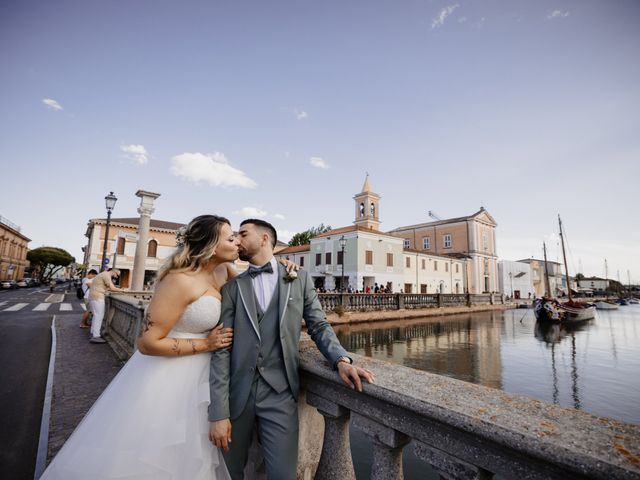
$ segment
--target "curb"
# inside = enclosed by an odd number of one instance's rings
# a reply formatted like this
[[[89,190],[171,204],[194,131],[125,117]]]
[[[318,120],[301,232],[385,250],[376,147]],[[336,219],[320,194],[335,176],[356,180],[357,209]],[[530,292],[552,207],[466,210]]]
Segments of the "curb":
[[[52,395],[57,345],[56,328],[56,316],[54,315],[52,320],[51,331],[52,334],[51,349],[43,409],[41,423],[34,477],[34,480],[38,480],[44,472],[46,466],[48,447],[48,443],[50,420],[51,415]]]

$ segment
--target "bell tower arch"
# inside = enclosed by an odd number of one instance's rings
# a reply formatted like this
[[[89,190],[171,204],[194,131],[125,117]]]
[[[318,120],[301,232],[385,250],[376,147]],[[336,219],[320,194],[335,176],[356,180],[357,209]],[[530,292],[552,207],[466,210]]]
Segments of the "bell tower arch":
[[[362,191],[354,196],[355,206],[355,216],[354,225],[361,226],[371,230],[379,230],[380,221],[379,218],[379,202],[381,197],[372,191],[369,181],[369,176],[367,173]]]

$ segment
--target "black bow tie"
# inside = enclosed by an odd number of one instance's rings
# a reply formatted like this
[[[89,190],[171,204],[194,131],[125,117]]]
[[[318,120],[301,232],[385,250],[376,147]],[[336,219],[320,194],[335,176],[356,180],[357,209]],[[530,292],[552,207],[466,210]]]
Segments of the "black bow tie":
[[[248,274],[253,278],[263,273],[273,273],[273,268],[271,264],[271,262],[270,262],[260,267],[249,266]]]

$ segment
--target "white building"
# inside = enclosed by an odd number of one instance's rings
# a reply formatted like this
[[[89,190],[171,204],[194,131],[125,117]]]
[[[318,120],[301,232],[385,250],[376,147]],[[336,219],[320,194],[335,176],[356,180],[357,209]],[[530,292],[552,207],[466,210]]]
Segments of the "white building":
[[[530,265],[527,263],[503,260],[498,262],[498,271],[500,292],[512,298],[519,299],[523,298],[526,299],[534,297],[535,293]]]
[[[309,245],[289,247],[277,253],[276,257],[288,259],[300,265],[310,273],[317,288],[328,290],[340,290],[344,278],[344,290],[361,291],[382,286],[388,291],[398,293],[465,293],[468,264],[468,257],[461,255],[436,255],[405,248],[403,238],[379,231],[379,196],[372,192],[367,177],[363,187],[363,191],[355,196],[355,216],[354,225],[332,230],[313,238]],[[344,272],[343,267],[343,249],[344,243]]]

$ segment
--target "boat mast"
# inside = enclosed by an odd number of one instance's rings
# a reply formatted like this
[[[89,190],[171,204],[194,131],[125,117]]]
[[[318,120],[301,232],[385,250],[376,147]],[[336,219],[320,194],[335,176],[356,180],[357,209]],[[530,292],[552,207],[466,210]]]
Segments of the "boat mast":
[[[563,233],[562,228],[562,224],[559,214],[558,216],[560,237],[561,241],[564,262],[566,277],[568,292],[568,296],[569,302],[572,302],[571,289],[570,284],[570,280],[567,262],[565,249]]]
[[[546,245],[543,241],[544,262],[545,274],[545,297],[548,298],[551,296],[551,292],[549,278],[547,259],[546,249]]]

